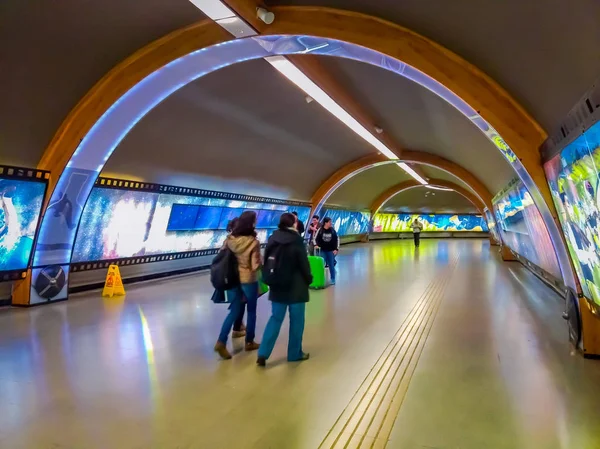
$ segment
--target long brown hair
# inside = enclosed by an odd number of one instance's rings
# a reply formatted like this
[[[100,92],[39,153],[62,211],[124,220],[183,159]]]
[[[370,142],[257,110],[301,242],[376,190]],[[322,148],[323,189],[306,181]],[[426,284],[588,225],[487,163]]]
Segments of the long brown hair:
[[[232,232],[232,236],[236,237],[241,236],[251,236],[256,237],[257,235],[255,231],[255,228],[257,216],[256,212],[252,211],[244,211],[239,218],[235,224]]]

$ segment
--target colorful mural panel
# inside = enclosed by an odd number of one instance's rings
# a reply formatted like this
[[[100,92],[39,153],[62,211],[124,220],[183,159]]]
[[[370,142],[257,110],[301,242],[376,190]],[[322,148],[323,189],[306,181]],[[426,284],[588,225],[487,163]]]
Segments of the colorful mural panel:
[[[562,278],[559,265],[550,236],[539,212],[526,188],[520,181],[516,181],[499,196],[494,199],[494,210],[501,235],[504,243],[512,250],[558,279]]]
[[[583,290],[584,295],[600,305],[600,211],[599,181],[598,168],[600,164],[600,122],[598,122],[564,149],[544,166],[551,191],[572,260]]]
[[[411,224],[415,218],[419,218],[423,225],[423,232],[485,232],[489,230],[482,216],[474,215],[428,214],[430,215],[400,213],[402,214],[376,214],[374,218],[373,229],[374,232],[412,232]]]
[[[196,224],[198,217],[197,210],[193,218],[197,230],[167,230],[174,207],[176,214],[187,206],[213,206],[217,209],[239,211],[247,209],[255,209],[279,211],[297,211],[300,219],[306,222],[311,209],[306,206],[290,206],[278,204],[250,202],[180,195],[94,187],[84,210],[75,243],[72,262],[80,262],[172,253],[219,248],[226,237],[225,226],[221,226],[218,220],[202,220]],[[265,243],[272,230],[273,229],[257,229],[258,239]],[[205,229],[209,221],[215,229]],[[180,221],[181,227],[187,229],[185,225]],[[203,208],[204,211],[213,209]]]

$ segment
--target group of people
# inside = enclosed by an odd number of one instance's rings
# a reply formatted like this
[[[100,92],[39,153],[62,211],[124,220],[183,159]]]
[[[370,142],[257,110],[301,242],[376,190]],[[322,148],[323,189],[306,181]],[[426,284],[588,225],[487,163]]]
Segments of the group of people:
[[[298,218],[297,213],[282,213],[278,227],[270,237],[264,253],[264,261],[269,270],[269,298],[272,304],[272,313],[264,332],[261,345],[256,342],[256,315],[259,292],[259,277],[263,264],[256,229],[257,216],[255,211],[246,211],[229,223],[227,230],[229,234],[223,246],[235,254],[239,273],[240,286],[227,292],[229,303],[229,312],[224,321],[214,349],[222,359],[231,359],[232,355],[227,348],[228,337],[231,332],[233,338],[245,337],[245,351],[258,351],[257,364],[264,367],[271,354],[288,310],[290,317],[289,337],[287,357],[288,361],[302,361],[309,359],[309,354],[304,352],[302,346],[305,318],[305,305],[309,299],[309,287],[313,280],[304,239],[304,225]],[[310,254],[314,255],[316,248],[319,248],[331,275],[331,283],[335,284],[336,263],[335,258],[339,249],[339,239],[330,219],[326,217],[321,224],[318,216],[313,216],[306,233]],[[243,326],[243,318],[247,307],[247,324]]]

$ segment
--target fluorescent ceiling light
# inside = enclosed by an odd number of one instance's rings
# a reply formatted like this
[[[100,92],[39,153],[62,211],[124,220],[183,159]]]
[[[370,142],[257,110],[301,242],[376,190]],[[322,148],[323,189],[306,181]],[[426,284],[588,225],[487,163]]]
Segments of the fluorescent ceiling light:
[[[428,182],[422,177],[413,169],[407,164],[404,162],[400,162],[396,164],[401,168],[408,174],[421,184],[424,185],[428,185]]]
[[[436,186],[431,185],[426,186],[430,189],[445,191],[452,191],[454,190],[449,188]]]
[[[236,17],[236,14],[226,6],[219,0],[190,0],[195,6],[211,19],[215,21],[228,18]]]
[[[389,159],[394,160],[399,159],[396,154],[380,141],[338,104],[332,98],[286,58],[282,56],[274,56],[263,58],[268,62],[277,70],[300,88],[309,96],[320,104],[328,111]]]

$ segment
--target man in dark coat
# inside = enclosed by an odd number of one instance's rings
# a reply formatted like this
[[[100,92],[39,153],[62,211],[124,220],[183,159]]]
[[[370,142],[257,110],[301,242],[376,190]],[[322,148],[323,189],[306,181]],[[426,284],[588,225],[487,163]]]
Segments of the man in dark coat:
[[[290,319],[288,353],[288,361],[300,361],[309,359],[309,354],[303,352],[302,344],[305,316],[305,305],[309,298],[309,286],[312,282],[312,277],[303,239],[298,232],[295,226],[297,222],[296,218],[293,214],[285,213],[281,217],[279,227],[269,239],[264,256],[263,279],[269,286],[269,298],[272,303],[272,314],[266,326],[261,345],[259,349],[257,362],[258,366],[264,366],[272,351],[279,334],[286,312],[289,307]]]

